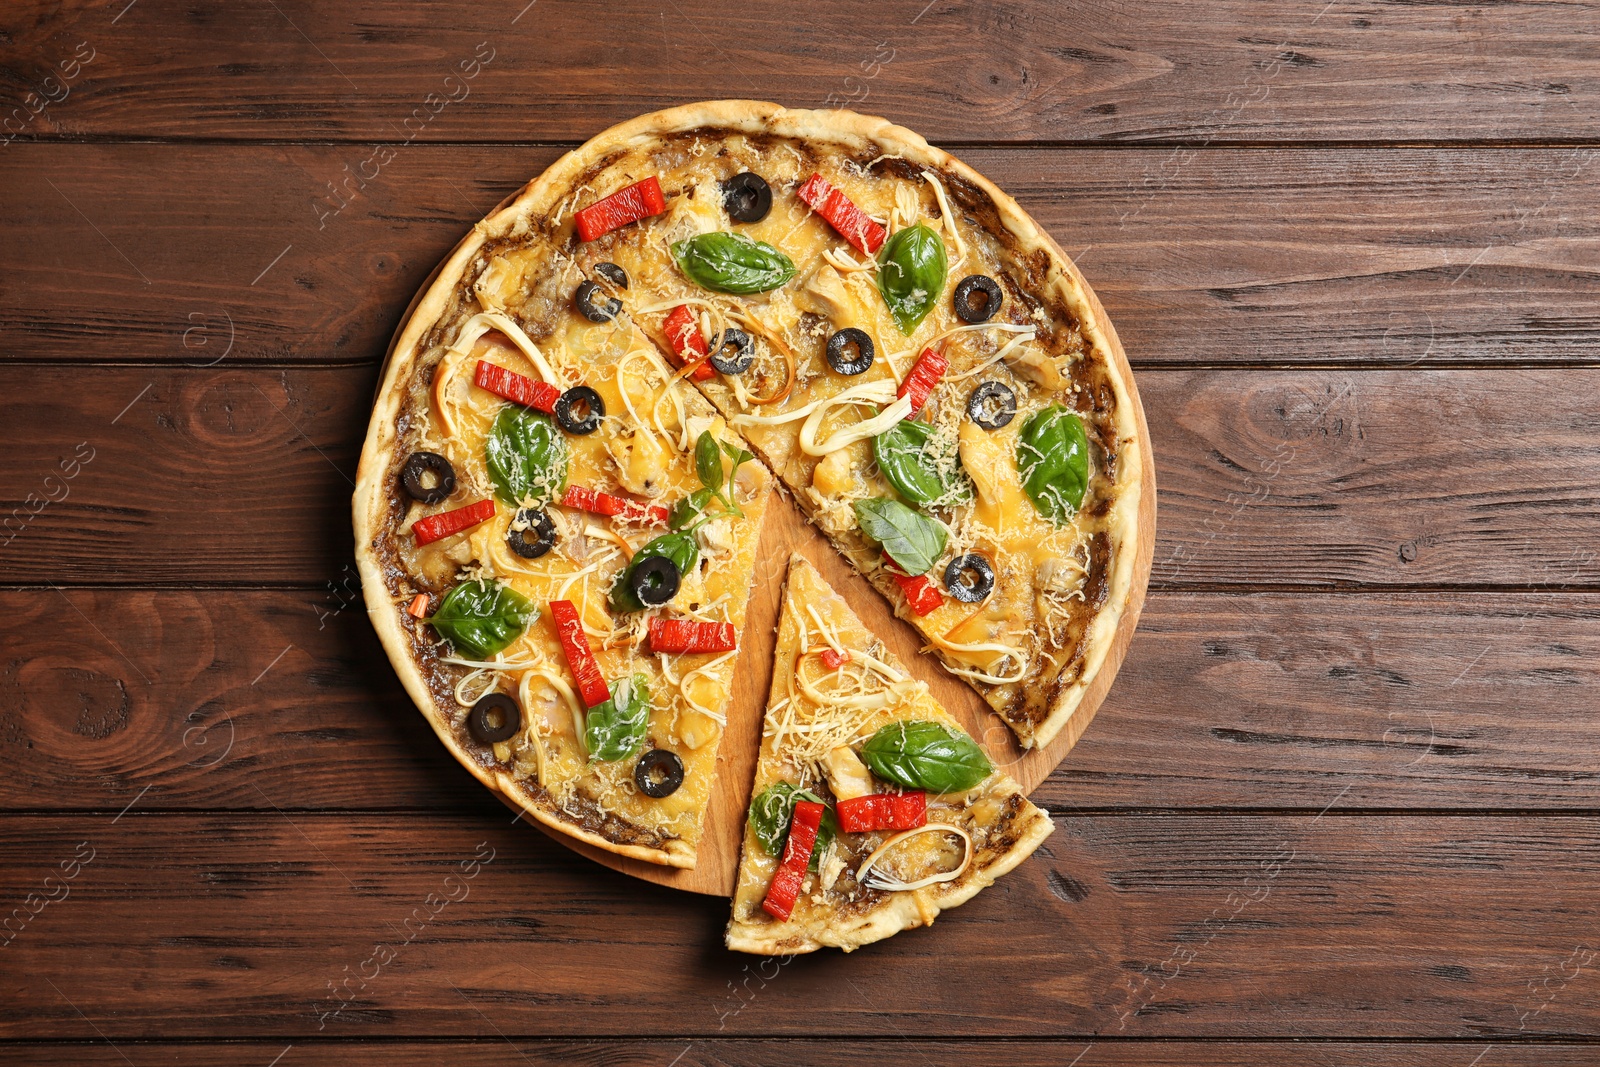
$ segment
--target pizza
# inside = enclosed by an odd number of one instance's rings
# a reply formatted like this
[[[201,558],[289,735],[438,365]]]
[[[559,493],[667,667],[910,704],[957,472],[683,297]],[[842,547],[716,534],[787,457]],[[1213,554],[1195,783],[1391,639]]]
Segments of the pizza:
[[[850,112],[793,110],[746,100],[679,106],[620,125],[567,154],[473,229],[418,296],[390,350],[362,454],[354,502],[357,555],[370,614],[401,680],[445,742],[474,775],[545,825],[624,856],[693,867],[736,669],[740,633],[756,567],[760,520],[777,485],[916,629],[946,668],[975,687],[1028,748],[1059,734],[1103,666],[1120,621],[1136,602],[1135,561],[1145,449],[1138,398],[1110,323],[1067,257],[1000,189],[907,129]]]
[[[995,769],[979,746],[865,626],[804,557],[796,554],[789,565],[771,688],[726,943],[738,951],[790,955],[833,945],[848,951],[915,926],[931,924],[941,911],[962,904],[1031,854],[1054,829],[1048,815],[1025,798],[1016,782]]]

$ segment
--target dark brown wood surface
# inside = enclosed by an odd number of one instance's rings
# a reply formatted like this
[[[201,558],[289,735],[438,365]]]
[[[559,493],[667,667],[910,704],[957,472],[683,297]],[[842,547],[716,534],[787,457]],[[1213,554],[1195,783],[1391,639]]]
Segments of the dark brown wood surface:
[[[1600,131],[1600,9],[1591,3],[1064,4],[911,0],[876,4],[293,3],[12,3],[0,20],[0,1030],[0,1062],[25,1064],[830,1063],[1573,1065],[1600,1062],[1600,668]],[[938,924],[857,953],[762,964],[719,947],[726,905],[617,876],[513,822],[440,748],[385,664],[358,597],[348,534],[349,483],[382,350],[416,286],[468,225],[573,144],[641,111],[724,95],[882,113],[948,146],[1013,193],[1078,260],[1120,329],[1150,417],[1162,501],[1151,596],[1128,660],[1084,740],[1035,794],[1059,828],[1032,861]],[[398,150],[376,176],[331,195],[383,143]]]

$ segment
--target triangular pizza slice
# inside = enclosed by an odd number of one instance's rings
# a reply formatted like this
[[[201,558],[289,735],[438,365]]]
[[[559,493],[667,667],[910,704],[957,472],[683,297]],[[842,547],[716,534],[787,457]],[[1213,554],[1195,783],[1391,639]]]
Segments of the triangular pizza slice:
[[[1030,855],[1054,829],[1047,814],[1027,800],[1014,780],[994,768],[980,747],[867,628],[803,555],[791,558],[777,641],[773,679],[726,942],[731,949],[764,954],[794,954],[832,945],[847,951],[933,921],[941,911],[963,903]]]

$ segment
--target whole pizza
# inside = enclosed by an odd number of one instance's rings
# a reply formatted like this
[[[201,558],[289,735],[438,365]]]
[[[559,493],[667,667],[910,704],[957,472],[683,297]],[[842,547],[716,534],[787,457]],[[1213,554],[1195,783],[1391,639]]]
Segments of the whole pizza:
[[[1003,191],[909,130],[852,112],[795,110],[749,100],[683,105],[620,124],[566,155],[477,226],[438,269],[398,334],[376,400],[353,498],[357,552],[370,614],[398,674],[443,741],[480,780],[547,826],[612,852],[673,867],[694,867],[735,675],[742,670],[740,644],[751,587],[781,580],[785,562],[757,559],[762,515],[792,501],[919,632],[945,669],[972,684],[1026,747],[1047,745],[1065,725],[1101,668],[1134,589],[1144,449],[1137,398],[1105,312],[1065,255]],[[840,646],[801,672],[804,720],[842,752],[804,743],[783,767],[761,766],[812,799],[784,804],[782,836],[817,803],[827,819],[862,786],[833,778],[865,766],[845,757],[878,736],[834,720],[885,707],[873,692],[895,690],[884,656]],[[901,769],[938,763],[940,711],[880,743],[899,747]],[[1012,850],[1037,846],[1041,825],[996,772],[958,797],[1015,796]],[[950,792],[910,771],[869,783],[898,796],[921,789],[935,809]],[[907,875],[888,881],[844,878],[850,893],[925,892]],[[750,931],[747,906],[740,941],[788,944]],[[865,856],[841,831],[827,847]]]

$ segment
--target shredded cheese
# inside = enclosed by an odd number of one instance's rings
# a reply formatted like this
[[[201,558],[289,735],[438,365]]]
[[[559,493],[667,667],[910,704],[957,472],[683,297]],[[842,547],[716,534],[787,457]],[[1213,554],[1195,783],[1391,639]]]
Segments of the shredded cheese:
[[[888,838],[868,856],[856,873],[857,881],[872,888],[887,891],[910,891],[934,884],[952,881],[960,877],[970,865],[973,857],[974,847],[970,834],[963,828],[949,824],[929,823],[923,826],[901,832]],[[911,837],[928,832],[947,832],[958,836],[964,844],[963,859],[957,867],[949,871],[941,872],[910,882],[903,881],[895,877],[873,869],[875,865],[890,848]]]
[[[824,456],[858,441],[877,436],[911,415],[913,406],[910,395],[895,400],[871,419],[835,432],[822,442],[816,441],[816,435],[827,412],[826,406],[811,413],[802,427],[799,437],[800,448],[808,455]]]
[[[496,329],[505,334],[526,356],[544,380],[559,387],[564,387],[565,383],[550,366],[537,346],[518,325],[502,313],[490,311],[474,315],[464,323],[455,343],[448,352],[457,354],[469,352],[476,341],[491,329]]]
[[[736,426],[773,426],[809,417],[816,411],[845,403],[887,403],[894,399],[897,385],[894,381],[881,379],[848,388],[833,396],[821,398],[787,412],[771,416],[737,415],[732,420]]]
[[[955,244],[957,253],[955,257],[949,261],[948,270],[953,273],[957,267],[966,260],[966,247],[956,223],[954,214],[949,205],[943,185],[931,171],[923,170],[920,176],[932,186],[940,208],[941,214],[949,233]]]

